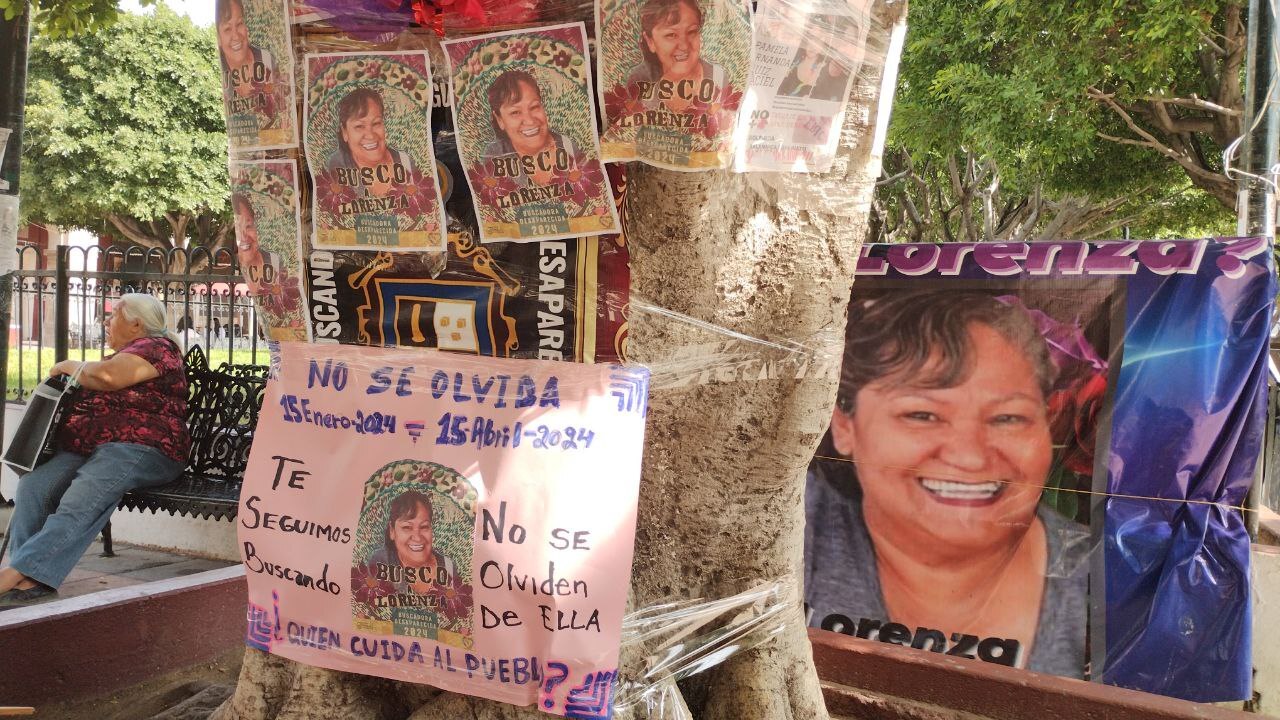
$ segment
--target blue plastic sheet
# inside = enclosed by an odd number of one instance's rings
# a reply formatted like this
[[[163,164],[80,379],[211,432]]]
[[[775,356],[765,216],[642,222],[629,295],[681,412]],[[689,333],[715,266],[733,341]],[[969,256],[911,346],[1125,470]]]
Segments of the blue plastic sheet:
[[[1276,284],[1269,249],[1239,263],[1231,248],[1256,246],[1259,240],[1210,245],[1199,272],[1161,276],[1146,271],[1128,278],[1124,354],[1116,395],[1107,483],[1109,493],[1163,498],[1166,502],[1109,497],[1105,504],[1106,655],[1101,678],[1108,683],[1199,701],[1246,699],[1250,696],[1251,665],[1249,539],[1239,507],[1243,504],[1262,445],[1265,418],[1267,349]]]

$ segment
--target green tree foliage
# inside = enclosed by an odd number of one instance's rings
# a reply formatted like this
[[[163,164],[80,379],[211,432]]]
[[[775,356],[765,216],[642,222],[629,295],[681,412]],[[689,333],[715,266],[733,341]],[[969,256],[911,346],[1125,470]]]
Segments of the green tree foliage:
[[[162,249],[192,245],[216,246],[228,242],[230,223],[227,205],[226,140],[214,33],[161,6],[153,15],[123,15],[111,26],[67,40],[36,34],[30,50],[23,163],[23,213],[29,220],[107,231],[123,243]]]
[[[1241,0],[951,0],[913,4],[890,140],[891,148],[878,208],[882,235],[905,239],[989,239],[1106,236],[1129,224],[1136,234],[1151,236],[1230,231],[1236,183],[1224,173],[1222,153],[1241,132],[1245,27]]]
[[[0,0],[0,8],[5,20],[12,20],[29,8],[33,10],[35,22],[45,34],[52,36],[71,36],[104,28],[115,22],[119,15],[118,0]],[[155,0],[139,0],[142,6],[154,5]]]

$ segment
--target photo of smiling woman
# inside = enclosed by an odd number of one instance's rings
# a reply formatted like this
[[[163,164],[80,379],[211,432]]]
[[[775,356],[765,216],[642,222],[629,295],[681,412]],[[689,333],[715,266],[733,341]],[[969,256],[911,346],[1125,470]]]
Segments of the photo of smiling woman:
[[[251,44],[242,0],[217,0],[215,9],[216,29],[222,73],[230,80],[230,88],[237,97],[243,98],[269,90],[275,74],[275,61],[269,51]]]
[[[283,266],[280,256],[260,247],[256,214],[248,195],[234,191],[231,198],[232,204],[238,263],[252,295],[268,294],[269,286],[280,283]]]
[[[702,54],[702,32],[705,13],[696,0],[647,0],[640,9],[641,34],[638,43],[644,61],[633,69],[628,79],[628,85],[638,89],[640,102],[648,109],[655,109],[661,105],[674,112],[683,111],[696,101],[707,102],[714,98],[716,91],[725,84],[725,72],[722,67],[704,58]]]
[[[286,147],[296,143],[289,96],[292,91],[291,60],[285,57],[279,69],[276,58],[265,45],[274,34],[277,47],[288,47],[288,30],[283,3],[278,0],[250,0],[247,8],[245,0],[217,0],[215,4],[215,29],[218,46],[228,130],[233,148],[240,150]]]
[[[472,563],[476,489],[467,479],[451,469],[434,463],[407,459],[393,462],[378,469],[365,484],[365,495],[352,545],[351,606],[355,629],[378,635],[401,635],[430,639],[456,647],[470,648],[473,642],[472,619]]]
[[[300,237],[296,163],[292,160],[233,161],[230,165],[231,206],[234,225],[236,259],[245,284],[257,310],[257,321],[263,336],[271,340],[309,340],[308,327],[300,283],[302,250]]]
[[[391,603],[410,607],[420,605],[434,606],[434,600],[429,596],[439,588],[450,585],[455,574],[453,560],[435,550],[433,543],[432,504],[426,494],[416,491],[409,491],[400,495],[390,503],[384,546],[370,557],[370,561],[376,569],[377,578],[389,580],[398,595]]]
[[[882,292],[857,292],[850,306],[843,366],[829,434],[810,469],[806,495],[806,598],[812,626],[867,638],[1077,678],[1085,672],[1088,530],[1041,499],[1061,474],[1063,417],[1076,409],[1062,389],[1064,380],[1105,380],[1105,366],[1077,326],[1061,321],[1009,294],[979,291],[915,291],[900,288]]]
[[[458,154],[476,214],[480,242],[552,240],[616,232],[619,222],[597,139],[597,118],[590,90],[588,41],[584,24],[579,22],[471,36],[442,42],[450,70]]]
[[[552,128],[544,105],[542,92],[535,78],[528,72],[521,70],[510,70],[496,77],[486,93],[491,110],[490,121],[496,139],[484,149],[484,162],[491,167],[500,159],[514,159],[521,171],[511,177],[520,186],[549,184],[558,170],[568,170],[578,150],[571,139]]]
[[[428,53],[424,51],[395,52],[352,52],[307,54],[305,58],[304,95],[306,99],[303,130],[308,167],[313,180],[312,207],[313,249],[444,250],[446,240],[429,124],[432,90]]]
[[[410,156],[387,145],[385,105],[381,94],[372,88],[362,87],[353,90],[342,98],[337,105],[336,151],[328,159],[326,169],[334,171],[345,184],[351,186],[358,197],[386,197],[397,190],[412,174],[414,166]]]
[[[743,0],[597,0],[597,63],[598,85],[603,112],[602,149],[605,161],[640,161],[670,170],[699,170],[731,166],[738,117],[743,101],[751,59],[751,4]]]

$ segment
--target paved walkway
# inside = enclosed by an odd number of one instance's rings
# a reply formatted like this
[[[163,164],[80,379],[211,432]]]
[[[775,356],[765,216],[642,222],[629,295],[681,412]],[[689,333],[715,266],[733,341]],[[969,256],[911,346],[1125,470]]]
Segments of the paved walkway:
[[[57,593],[41,600],[45,602],[85,595],[99,591],[188,575],[228,566],[235,563],[226,561],[195,558],[170,552],[137,546],[117,541],[114,545],[115,557],[109,558],[101,557],[102,545],[99,539],[88,549]]]

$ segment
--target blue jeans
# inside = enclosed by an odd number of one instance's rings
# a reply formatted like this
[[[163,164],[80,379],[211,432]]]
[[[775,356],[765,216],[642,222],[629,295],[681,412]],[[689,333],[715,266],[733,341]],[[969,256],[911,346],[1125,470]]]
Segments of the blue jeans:
[[[10,527],[10,566],[29,578],[56,590],[107,522],[125,493],[135,489],[163,485],[177,478],[185,466],[152,447],[139,444],[114,442],[101,445],[88,456],[62,451],[20,479],[15,498],[15,507]]]

